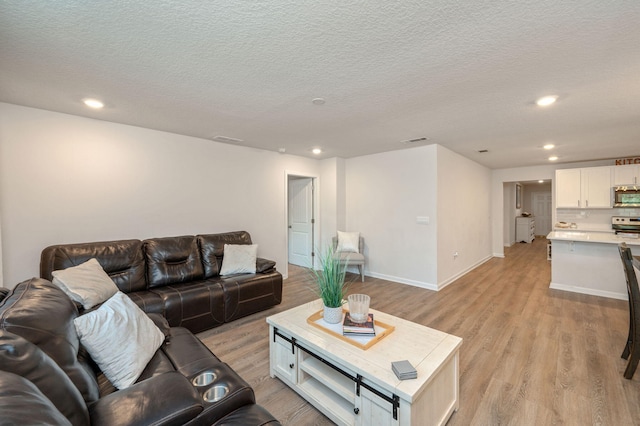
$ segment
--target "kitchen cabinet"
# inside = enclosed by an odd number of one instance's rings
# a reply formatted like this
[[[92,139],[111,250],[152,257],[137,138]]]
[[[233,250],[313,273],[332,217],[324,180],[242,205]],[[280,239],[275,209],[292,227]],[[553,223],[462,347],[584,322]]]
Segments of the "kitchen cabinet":
[[[611,208],[612,204],[611,198],[612,188],[612,167],[608,166],[599,167],[572,169],[562,169],[556,171],[556,208]]]
[[[613,166],[613,179],[612,186],[623,185],[635,185],[640,184],[640,165],[635,165],[631,165]]]
[[[531,243],[535,238],[535,221],[534,217],[516,217],[516,242],[522,242]]]

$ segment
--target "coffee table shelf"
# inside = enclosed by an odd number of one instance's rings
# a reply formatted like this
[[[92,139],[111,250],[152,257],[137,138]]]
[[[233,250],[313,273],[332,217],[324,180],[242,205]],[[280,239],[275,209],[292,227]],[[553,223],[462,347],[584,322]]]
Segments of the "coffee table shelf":
[[[338,425],[440,425],[445,424],[451,415],[458,408],[459,386],[458,358],[462,339],[371,309],[376,319],[395,328],[394,332],[366,350],[360,348],[308,323],[307,319],[323,307],[318,300],[266,318],[270,331],[270,375],[280,379]],[[418,379],[400,381],[392,371],[390,362],[406,359],[418,370]]]

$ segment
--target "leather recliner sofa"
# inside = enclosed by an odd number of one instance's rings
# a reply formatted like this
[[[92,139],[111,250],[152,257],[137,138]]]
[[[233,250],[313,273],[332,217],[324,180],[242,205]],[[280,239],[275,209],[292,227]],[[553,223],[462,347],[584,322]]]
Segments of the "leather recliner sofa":
[[[245,231],[203,235],[114,241],[56,245],[45,248],[41,254],[40,277],[52,281],[52,272],[81,264],[92,258],[96,259],[122,292],[128,295],[144,312],[163,314],[171,327],[184,327],[195,333],[206,330],[279,304],[282,299],[282,276],[275,268],[275,262],[258,258],[256,264],[256,273],[219,276],[223,261],[225,244],[252,244],[250,234]]]
[[[116,390],[81,345],[74,326],[74,320],[80,315],[77,306],[59,287],[44,279],[34,278],[19,284],[9,292],[0,291],[0,424],[96,425],[276,425],[280,424],[265,409],[256,404],[253,389],[226,364],[216,357],[201,341],[185,328],[171,327],[161,315],[147,314],[164,334],[164,341],[133,385],[120,390]],[[227,393],[219,400],[214,402],[204,396],[214,386],[226,387]],[[192,381],[203,372],[213,373],[216,380],[212,383],[200,386]]]

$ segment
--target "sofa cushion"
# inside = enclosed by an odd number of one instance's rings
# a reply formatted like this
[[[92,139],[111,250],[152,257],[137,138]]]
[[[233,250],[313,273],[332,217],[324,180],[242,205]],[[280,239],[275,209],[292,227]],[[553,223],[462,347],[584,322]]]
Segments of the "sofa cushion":
[[[204,267],[205,278],[217,277],[219,273],[219,268],[222,264],[225,244],[252,244],[251,238],[249,233],[245,231],[235,231],[226,233],[199,235],[197,236],[198,244],[201,252],[202,260]]]
[[[147,315],[122,292],[118,292],[97,309],[75,319],[74,323],[80,340],[96,363],[115,387],[119,389],[127,388],[135,382],[164,340],[164,335]]]
[[[167,341],[162,345],[161,350],[173,364],[176,370],[185,376],[191,378],[202,371],[209,370],[222,362],[192,333],[186,329],[181,327],[171,327],[171,339]]]
[[[17,285],[0,306],[0,328],[4,329],[22,337],[36,345],[57,363],[66,373],[81,393],[86,402],[94,401],[99,398],[98,386],[94,375],[89,366],[78,361],[78,354],[80,343],[73,322],[78,313],[73,301],[59,288],[50,282],[43,279],[33,278]]]
[[[20,375],[36,385],[39,389],[73,425],[86,425],[89,421],[88,411],[82,396],[73,383],[60,367],[47,355],[35,345],[21,337],[5,330],[0,330],[0,370]]]
[[[107,300],[117,292],[118,288],[102,268],[98,261],[94,257],[86,262],[79,265],[61,270],[52,271],[53,279],[53,283],[61,288],[72,300],[81,304],[86,310]]]
[[[0,408],[1,418],[0,420],[3,425],[20,425],[27,424],[40,425],[57,425],[62,426],[71,424],[49,399],[32,383],[28,380],[18,375],[8,372],[0,371]]]
[[[184,283],[204,278],[204,274],[196,237],[192,236],[183,236],[181,237],[172,237],[148,239],[144,241],[144,250],[147,263],[147,273],[149,288],[154,288],[172,284]]]
[[[163,301],[164,307],[164,315],[171,327],[185,327],[195,333],[209,329],[224,323],[224,301],[223,290],[219,283],[208,280],[207,280],[153,288],[153,292],[159,295]]]
[[[225,316],[223,321],[228,322],[260,311],[281,303],[282,297],[282,277],[280,273],[273,271],[274,272],[249,275],[235,275],[222,277],[217,279],[222,286],[224,293]]]
[[[276,267],[276,262],[271,260],[261,258],[257,258],[256,261],[256,272],[263,273],[271,270]]]
[[[266,409],[259,405],[255,404],[248,404],[232,412],[221,419],[214,423],[214,426],[245,426],[249,425],[254,426],[263,426],[267,425],[272,426],[281,425]]]
[[[173,371],[138,383],[128,388],[106,396],[89,407],[92,426],[132,425],[152,425],[156,426],[194,424],[188,422],[196,418],[203,410],[203,402],[189,381],[183,376]],[[196,421],[195,424],[209,424]]]
[[[220,275],[229,275],[243,273],[256,273],[257,244],[247,245],[241,245],[225,244],[224,249],[223,262],[220,271]]]
[[[40,275],[43,279],[52,280],[52,271],[60,270],[79,265],[94,257],[122,292],[127,293],[146,289],[145,271],[145,262],[141,240],[119,240],[115,241],[69,244],[49,246],[41,252]]]

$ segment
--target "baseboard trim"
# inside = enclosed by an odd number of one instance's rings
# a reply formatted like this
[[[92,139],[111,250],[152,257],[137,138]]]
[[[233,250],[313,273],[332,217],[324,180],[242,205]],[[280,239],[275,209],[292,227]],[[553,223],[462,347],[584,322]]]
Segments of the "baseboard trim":
[[[460,272],[439,284],[438,287],[439,290],[442,289],[456,280],[468,273],[472,270],[478,267],[489,260],[495,256],[489,255],[471,266],[465,270]]]
[[[383,274],[373,272],[369,271],[365,271],[365,276],[370,276],[374,278],[384,279],[385,280],[405,284],[430,290],[437,291],[439,286],[431,283],[427,283],[419,281]]]
[[[616,299],[621,300],[628,300],[628,295],[625,293],[620,293],[608,291],[575,286],[561,284],[550,282],[550,288],[552,289],[584,294],[603,297]]]

